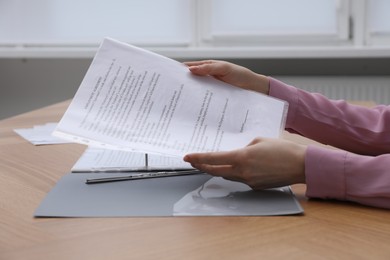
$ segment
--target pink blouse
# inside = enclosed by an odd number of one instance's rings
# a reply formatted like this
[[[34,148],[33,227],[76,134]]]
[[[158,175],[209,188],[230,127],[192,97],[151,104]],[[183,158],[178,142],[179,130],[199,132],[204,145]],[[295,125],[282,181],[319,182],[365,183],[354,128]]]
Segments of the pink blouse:
[[[307,189],[306,193],[307,197],[324,198],[354,201],[362,204],[390,209],[390,106],[380,105],[373,108],[366,108],[349,104],[341,100],[330,100],[320,94],[310,93],[286,84],[270,77],[270,95],[289,102],[289,109],[286,124],[286,130],[343,150],[337,150],[314,146],[309,146],[306,153],[305,162],[305,169]]]

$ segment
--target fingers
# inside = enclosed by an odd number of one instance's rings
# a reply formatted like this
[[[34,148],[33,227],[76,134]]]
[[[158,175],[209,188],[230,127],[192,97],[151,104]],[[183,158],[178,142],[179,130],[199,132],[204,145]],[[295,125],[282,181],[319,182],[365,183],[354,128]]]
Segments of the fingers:
[[[203,172],[205,172],[211,175],[216,176],[224,177],[224,178],[235,175],[235,173],[232,166],[230,165],[217,165],[219,166],[204,164],[192,164],[193,167]]]
[[[203,61],[196,61],[184,62],[185,65],[187,65],[189,70],[193,73],[197,75],[209,75],[209,71],[210,67],[205,65],[211,64],[214,62],[210,60],[205,60]]]
[[[184,161],[191,163],[193,167],[198,169],[211,175],[216,176],[222,177],[226,179],[237,181],[241,181],[239,177],[240,176],[239,172],[237,168],[237,156],[235,155],[238,151],[231,151],[229,152],[221,152],[203,153],[199,153],[189,154],[184,157]]]
[[[236,159],[237,157],[236,155],[237,151],[229,151],[225,152],[220,152],[202,153],[198,153],[188,154],[184,157],[183,160],[192,164],[196,164],[221,165],[232,165],[236,163]]]
[[[217,61],[208,60],[204,61],[200,61],[188,62],[183,63],[186,64],[191,72],[197,75],[209,75],[217,77],[222,77],[228,74],[229,72],[229,64],[225,62],[221,61]]]
[[[248,147],[267,141],[269,139],[257,137],[250,142],[245,148],[229,151],[214,152],[202,153],[196,153],[188,154],[184,156],[183,160],[192,164],[197,164],[195,165],[204,164],[216,166],[227,165],[240,165],[242,162],[242,160],[247,160],[247,153],[244,151],[249,151]]]
[[[190,61],[184,62],[185,65],[190,66],[196,66],[205,64],[209,64],[214,62],[216,61],[210,60],[203,60],[201,61]]]

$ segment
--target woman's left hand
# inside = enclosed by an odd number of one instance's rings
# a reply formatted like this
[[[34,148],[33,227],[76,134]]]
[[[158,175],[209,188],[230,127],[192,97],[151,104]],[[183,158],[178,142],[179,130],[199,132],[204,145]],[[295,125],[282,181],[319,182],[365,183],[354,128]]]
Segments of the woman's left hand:
[[[184,157],[184,161],[191,163],[193,167],[210,174],[214,176],[220,176],[226,179],[245,183],[255,190],[279,187],[297,183],[305,183],[305,160],[306,146],[280,139],[256,138],[246,147],[236,150],[224,152],[196,153],[188,154]]]

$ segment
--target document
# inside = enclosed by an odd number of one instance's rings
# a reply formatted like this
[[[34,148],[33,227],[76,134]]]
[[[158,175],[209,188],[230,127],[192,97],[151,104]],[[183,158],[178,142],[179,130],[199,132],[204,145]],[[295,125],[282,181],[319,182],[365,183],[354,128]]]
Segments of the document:
[[[231,86],[212,77],[200,77],[192,74],[184,64],[146,50],[107,38],[101,44],[74,98],[53,134],[71,141],[111,149],[134,151],[181,157],[190,152],[224,151],[244,147],[257,136],[278,138],[284,126],[288,103],[268,96]]]
[[[148,154],[136,152],[106,149],[94,147],[88,147],[72,168],[72,172],[76,173],[97,172],[125,172],[151,170],[189,170],[194,168],[188,163],[183,161],[181,158],[168,156],[163,156],[155,154]]]
[[[24,128],[14,129],[14,133],[15,132],[22,137],[34,145],[41,145],[60,144],[69,143],[71,142],[54,136],[53,137],[52,133],[55,129],[58,123],[52,122],[41,125],[36,125],[31,128]]]

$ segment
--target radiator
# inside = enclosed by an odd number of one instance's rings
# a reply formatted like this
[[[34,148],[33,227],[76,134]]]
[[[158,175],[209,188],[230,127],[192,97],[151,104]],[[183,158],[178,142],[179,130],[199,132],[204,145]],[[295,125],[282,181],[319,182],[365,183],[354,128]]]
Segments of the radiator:
[[[341,99],[359,101],[373,101],[378,104],[390,105],[390,76],[350,76],[346,77],[336,76],[310,76],[306,77],[300,76],[276,76],[274,77],[286,83],[311,92],[321,93],[331,99]]]

